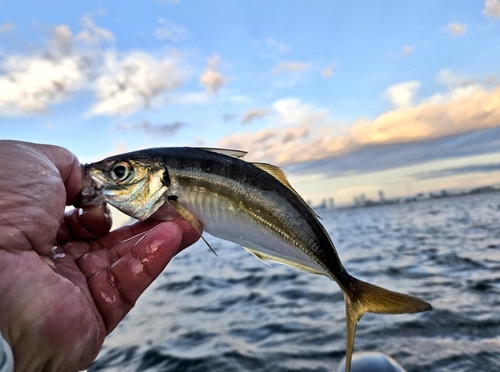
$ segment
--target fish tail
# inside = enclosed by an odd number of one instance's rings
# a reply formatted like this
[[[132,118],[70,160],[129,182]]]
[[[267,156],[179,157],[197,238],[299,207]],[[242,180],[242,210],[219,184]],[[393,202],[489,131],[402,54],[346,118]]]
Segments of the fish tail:
[[[364,282],[353,277],[349,276],[348,284],[344,289],[344,294],[346,309],[347,335],[346,358],[346,372],[350,372],[351,361],[353,350],[356,327],[357,323],[364,313],[369,312],[375,313],[392,314],[413,313],[431,310],[432,306],[428,303],[418,298],[411,296],[395,292]]]

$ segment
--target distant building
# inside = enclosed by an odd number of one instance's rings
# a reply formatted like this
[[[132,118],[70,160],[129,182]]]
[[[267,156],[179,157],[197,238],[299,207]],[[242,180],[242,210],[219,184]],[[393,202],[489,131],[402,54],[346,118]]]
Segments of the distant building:
[[[386,201],[384,196],[384,192],[383,190],[379,190],[378,195],[379,193],[379,202],[381,203],[385,203]]]

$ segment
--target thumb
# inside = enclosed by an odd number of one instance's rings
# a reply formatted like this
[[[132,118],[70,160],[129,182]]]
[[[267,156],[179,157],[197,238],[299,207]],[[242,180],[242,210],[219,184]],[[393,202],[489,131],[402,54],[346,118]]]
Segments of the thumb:
[[[55,165],[59,172],[64,183],[66,191],[66,205],[73,205],[77,200],[82,188],[82,173],[79,160],[77,158],[73,153],[66,149],[58,146],[41,144],[33,144],[31,146],[43,154]]]

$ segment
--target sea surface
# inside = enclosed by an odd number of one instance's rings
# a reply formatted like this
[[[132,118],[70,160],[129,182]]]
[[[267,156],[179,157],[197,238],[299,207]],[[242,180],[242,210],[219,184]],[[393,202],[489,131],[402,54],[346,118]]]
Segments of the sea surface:
[[[188,372],[225,371],[316,371],[333,371],[345,354],[345,310],[342,295],[336,283],[326,278],[280,265],[267,266],[236,245],[207,235],[207,239],[217,253],[217,258],[201,241],[178,255],[139,300],[136,306],[106,341],[101,353],[88,371],[183,371]],[[431,312],[406,315],[388,315],[366,314],[358,324],[355,351],[379,351],[390,355],[408,371],[500,371],[500,192],[494,193],[438,199],[414,203],[345,210],[320,211],[324,226],[332,237],[344,265],[352,275],[381,286],[420,297],[431,303],[434,308]]]

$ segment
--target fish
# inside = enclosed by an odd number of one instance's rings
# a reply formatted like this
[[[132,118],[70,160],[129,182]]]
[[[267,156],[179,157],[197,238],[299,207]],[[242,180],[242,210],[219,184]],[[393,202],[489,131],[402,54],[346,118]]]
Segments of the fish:
[[[358,279],[350,275],[343,265],[329,235],[321,223],[319,217],[290,184],[283,169],[270,164],[244,161],[245,152],[239,150],[187,147],[164,147],[146,149],[112,156],[98,162],[83,165],[82,207],[106,203],[139,220],[154,219],[167,220],[179,214],[201,235],[200,222],[204,231],[214,236],[240,245],[251,254],[267,263],[280,263],[315,274],[324,275],[337,283],[343,292],[346,311],[346,371],[350,371],[356,327],[362,315],[367,312],[389,314],[414,313],[431,310],[432,306],[419,298],[385,289]]]

